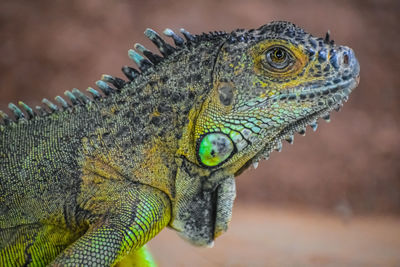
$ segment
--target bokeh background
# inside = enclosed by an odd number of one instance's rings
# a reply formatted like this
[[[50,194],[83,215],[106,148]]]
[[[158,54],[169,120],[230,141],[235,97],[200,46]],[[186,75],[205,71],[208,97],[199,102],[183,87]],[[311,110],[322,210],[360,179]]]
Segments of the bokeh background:
[[[314,35],[323,37],[328,29],[336,43],[348,45],[354,49],[361,65],[361,82],[341,111],[333,114],[331,124],[321,121],[317,133],[308,128],[306,137],[296,135],[294,145],[284,144],[283,152],[271,154],[270,160],[261,162],[257,170],[249,169],[237,179],[238,196],[230,231],[217,240],[214,249],[195,248],[182,241],[171,231],[164,231],[152,241],[150,246],[160,266],[400,266],[400,161],[399,123],[400,107],[400,1],[380,0],[329,1],[325,0],[253,0],[249,1],[225,0],[184,1],[72,0],[67,1],[53,0],[1,0],[0,5],[0,109],[7,110],[7,103],[22,100],[32,106],[38,105],[43,97],[51,98],[75,87],[82,89],[92,86],[102,73],[123,76],[120,71],[121,65],[132,65],[127,56],[127,51],[136,42],[153,47],[142,33],[148,27],[160,32],[167,27],[177,30],[182,27],[193,33],[221,30],[230,31],[236,28],[254,28],[274,20],[290,20]]]

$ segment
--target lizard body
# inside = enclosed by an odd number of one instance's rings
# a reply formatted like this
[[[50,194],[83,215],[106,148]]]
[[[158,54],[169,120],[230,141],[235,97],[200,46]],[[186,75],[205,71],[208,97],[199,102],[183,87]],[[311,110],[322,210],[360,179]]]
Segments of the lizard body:
[[[340,107],[358,83],[359,65],[351,49],[343,46],[336,46],[328,39],[315,38],[294,25],[286,22],[274,22],[253,30],[237,30],[231,33],[217,32],[195,36],[182,29],[185,40],[168,29],[163,33],[174,40],[175,46],[168,44],[154,31],[147,29],[144,34],[159,48],[161,55],[154,54],[138,43],[128,54],[138,66],[139,71],[129,67],[122,68],[129,81],[107,75],[97,82],[100,92],[89,87],[90,98],[76,89],[66,92],[67,101],[56,96],[57,105],[44,98],[45,108],[32,109],[20,101],[20,108],[10,103],[15,121],[1,111],[0,138],[0,265],[9,266],[67,266],[88,265],[108,266],[130,260],[143,265],[147,260],[143,245],[166,226],[173,228],[184,238],[196,245],[211,245],[214,239],[225,231],[230,220],[235,192],[234,178],[252,163],[257,164],[260,158],[267,157],[272,150],[281,148],[281,138],[291,141],[294,132],[304,132],[306,124],[316,128],[316,120],[320,117],[328,119],[330,110]]]

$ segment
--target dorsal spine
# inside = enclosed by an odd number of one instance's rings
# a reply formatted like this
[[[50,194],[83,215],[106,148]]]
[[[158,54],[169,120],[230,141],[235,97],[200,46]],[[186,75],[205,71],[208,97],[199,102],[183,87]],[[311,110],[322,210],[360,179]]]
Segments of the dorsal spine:
[[[180,30],[186,41],[172,30],[168,28],[163,31],[164,35],[172,39],[176,47],[169,44],[156,32],[148,27],[144,33],[149,39],[158,49],[162,56],[154,53],[142,45],[137,42],[134,46],[135,50],[131,49],[128,52],[128,56],[135,62],[138,67],[139,71],[134,68],[127,66],[122,66],[122,71],[129,81],[120,78],[105,74],[101,76],[101,79],[95,83],[102,93],[90,87],[87,90],[91,97],[87,96],[75,87],[71,91],[67,90],[64,93],[66,100],[60,96],[55,97],[56,104],[45,98],[41,101],[47,109],[37,105],[34,110],[22,101],[17,102],[21,109],[11,102],[8,106],[14,116],[14,120],[9,117],[6,113],[0,110],[0,125],[8,125],[23,120],[29,120],[37,116],[46,116],[52,113],[70,109],[76,105],[85,105],[93,100],[97,100],[110,95],[121,90],[127,84],[133,81],[142,74],[151,70],[166,58],[187,45],[217,36],[226,35],[226,32],[215,32],[198,36],[190,33],[182,28]]]

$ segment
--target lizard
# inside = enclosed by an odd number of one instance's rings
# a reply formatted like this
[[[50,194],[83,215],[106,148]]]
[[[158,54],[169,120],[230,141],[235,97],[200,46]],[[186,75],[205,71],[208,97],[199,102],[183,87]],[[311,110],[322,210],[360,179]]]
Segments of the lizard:
[[[89,87],[86,94],[75,88],[65,92],[65,97],[55,96],[55,102],[43,98],[43,105],[34,109],[22,102],[8,104],[13,116],[0,111],[0,266],[129,266],[151,266],[155,263],[144,245],[165,227],[173,228],[182,237],[197,246],[211,246],[216,238],[227,230],[236,193],[235,178],[252,164],[255,168],[261,159],[267,159],[273,150],[281,151],[283,139],[293,144],[294,133],[304,134],[308,125],[316,130],[320,118],[329,121],[331,110],[339,110],[359,81],[359,64],[352,48],[335,44],[328,32],[325,38],[316,38],[291,22],[275,21],[252,30],[238,29],[229,33],[220,31],[195,35],[181,28],[181,36],[168,28],[163,32],[170,42],[151,29],[146,29],[145,34],[158,48],[159,53],[152,52],[140,43],[127,52],[138,68],[122,66],[126,80],[105,74],[96,84],[98,89]]]

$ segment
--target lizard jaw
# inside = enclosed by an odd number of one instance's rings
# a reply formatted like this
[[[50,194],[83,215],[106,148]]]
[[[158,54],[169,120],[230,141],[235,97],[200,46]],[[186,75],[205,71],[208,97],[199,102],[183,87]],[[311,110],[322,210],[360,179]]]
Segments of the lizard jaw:
[[[338,85],[340,91],[334,96],[340,96],[337,101],[305,117],[290,124],[283,129],[268,142],[260,152],[256,154],[252,161],[253,167],[256,168],[260,159],[269,159],[270,154],[274,151],[280,152],[282,149],[282,140],[285,140],[292,144],[294,135],[296,132],[304,136],[306,131],[306,126],[310,126],[315,132],[318,126],[317,121],[320,118],[324,119],[326,122],[330,122],[330,113],[334,110],[339,111],[342,106],[343,106],[343,102],[347,102],[349,95],[357,86],[359,82],[359,74],[357,73],[356,77],[347,83]]]

